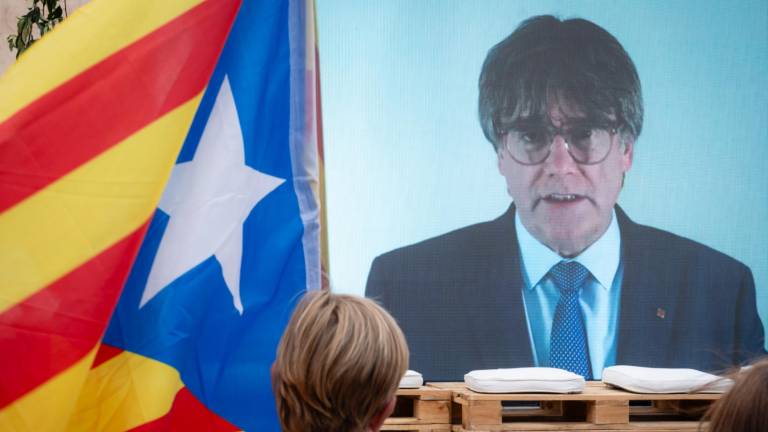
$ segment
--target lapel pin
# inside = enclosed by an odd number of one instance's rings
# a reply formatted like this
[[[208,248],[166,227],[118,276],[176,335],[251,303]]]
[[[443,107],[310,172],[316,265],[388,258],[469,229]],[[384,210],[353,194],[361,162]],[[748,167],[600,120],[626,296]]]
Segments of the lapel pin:
[[[666,313],[665,309],[661,308],[657,308],[656,315],[658,318],[663,319],[665,318],[666,314]]]

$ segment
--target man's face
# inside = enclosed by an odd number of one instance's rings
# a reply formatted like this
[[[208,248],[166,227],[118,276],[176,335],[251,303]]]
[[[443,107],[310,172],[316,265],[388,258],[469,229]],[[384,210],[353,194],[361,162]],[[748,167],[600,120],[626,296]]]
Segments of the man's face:
[[[568,152],[564,138],[555,134],[549,155],[543,163],[536,165],[524,165],[517,162],[501,147],[497,153],[499,170],[506,180],[508,192],[513,199],[522,223],[533,236],[561,256],[568,257],[577,255],[597,240],[605,231],[610,223],[612,211],[622,186],[624,174],[630,169],[632,162],[633,141],[625,140],[618,134],[611,134],[611,149],[604,161],[593,165],[578,164]],[[552,125],[556,128],[568,127],[570,121],[579,120],[579,114],[557,105],[551,108],[549,114]]]

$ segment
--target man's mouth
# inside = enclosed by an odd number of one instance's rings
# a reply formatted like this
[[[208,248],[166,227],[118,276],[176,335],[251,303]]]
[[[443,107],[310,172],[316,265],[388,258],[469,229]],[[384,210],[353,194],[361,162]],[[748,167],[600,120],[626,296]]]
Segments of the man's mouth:
[[[569,193],[550,193],[545,195],[540,195],[535,200],[532,209],[536,209],[541,203],[546,203],[549,205],[556,206],[562,208],[568,208],[573,205],[586,201],[595,204],[593,200],[588,195]]]
[[[534,211],[541,203],[546,203],[552,206],[556,206],[562,208],[568,208],[585,200],[592,201],[588,196],[577,194],[554,193],[544,195],[540,195],[539,198],[534,201],[533,206]]]
[[[560,203],[565,203],[578,201],[585,198],[583,195],[574,194],[570,194],[552,193],[542,197],[542,200],[549,202]]]

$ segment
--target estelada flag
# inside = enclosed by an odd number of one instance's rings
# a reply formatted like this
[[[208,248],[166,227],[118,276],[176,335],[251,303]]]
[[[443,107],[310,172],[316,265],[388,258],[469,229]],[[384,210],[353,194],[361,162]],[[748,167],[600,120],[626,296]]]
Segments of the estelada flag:
[[[269,1],[244,1],[202,100],[103,341],[103,348],[83,392],[73,421],[84,430],[121,430],[117,418],[136,430],[279,431],[270,380],[270,371],[277,345],[295,303],[306,290],[320,288],[320,190],[319,113],[313,3],[307,0],[273,0]],[[104,400],[118,401],[115,411]]]
[[[215,58],[237,5],[226,0],[135,2],[98,0],[73,16],[26,54],[21,64],[28,64],[64,30],[84,32],[77,41],[58,45],[69,54],[47,53],[67,66],[53,76],[72,76],[9,110],[10,115],[43,104],[21,124],[48,119],[43,130],[17,126],[0,133],[0,185],[4,212],[0,217],[2,284],[15,287],[1,293],[0,330],[1,367],[19,373],[3,375],[0,392],[0,429],[117,431],[214,430],[279,430],[268,374],[277,343],[292,309],[305,290],[321,288],[321,228],[322,162],[314,5],[311,0],[245,1],[241,8],[213,73],[205,59]],[[70,73],[65,58],[80,53],[84,45],[136,33],[147,36],[129,38],[128,48],[168,27],[179,31],[152,39],[142,51],[122,57],[104,72],[90,72],[123,51],[87,48],[88,52],[108,53]],[[0,96],[35,81],[19,76],[20,65],[0,88]],[[155,27],[140,22],[157,11],[167,17],[148,19]],[[56,93],[76,79],[79,87]],[[88,168],[104,156],[110,163]],[[126,27],[110,27],[135,16]],[[116,308],[111,312],[124,281],[124,288]],[[194,92],[180,84],[195,82]],[[90,145],[106,149],[83,152]],[[204,74],[197,71],[203,62],[208,68]],[[121,151],[124,142],[138,142]],[[155,30],[137,31],[143,25]]]
[[[97,0],[81,8],[28,50],[0,80],[0,371],[0,430],[61,430],[67,427],[115,305],[194,116],[239,7],[240,0]]]

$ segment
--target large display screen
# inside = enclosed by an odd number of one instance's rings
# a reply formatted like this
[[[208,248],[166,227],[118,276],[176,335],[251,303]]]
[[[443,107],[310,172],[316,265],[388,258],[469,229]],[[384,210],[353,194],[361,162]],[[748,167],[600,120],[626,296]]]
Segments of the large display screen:
[[[642,88],[644,120],[617,203],[634,223],[652,227],[697,242],[680,246],[684,252],[669,252],[678,244],[661,234],[638,242],[622,237],[634,228],[621,227],[622,247],[645,251],[621,256],[624,282],[639,280],[632,298],[628,288],[602,305],[613,312],[595,315],[609,331],[603,351],[591,352],[608,362],[713,369],[733,361],[725,346],[742,337],[755,322],[743,322],[755,307],[764,325],[768,323],[768,51],[768,3],[743,1],[738,6],[716,1],[687,2],[501,1],[383,1],[357,2],[323,0],[317,4],[331,287],[336,291],[363,295],[374,258],[390,251],[504,215],[512,202],[496,151],[483,134],[478,114],[478,77],[489,49],[511,34],[524,19],[548,13],[563,19],[584,18],[602,27],[620,42],[636,66]],[[537,332],[552,335],[551,322],[542,329],[532,328],[532,306],[514,281],[504,285],[514,292],[510,298],[488,298],[488,273],[502,281],[502,260],[469,251],[430,254],[409,249],[380,269],[388,273],[411,272],[404,279],[390,274],[380,276],[398,287],[397,299],[386,299],[409,337],[413,361],[427,370],[430,379],[461,379],[455,368],[422,351],[430,344],[454,344],[453,356],[478,354],[471,368],[506,366],[492,353],[483,351],[492,339],[524,351],[523,360],[507,362],[509,367],[530,364],[547,365],[551,353],[537,348]],[[523,320],[501,320],[475,332],[484,335],[472,341],[451,339],[449,332],[460,337],[470,325],[487,325],[479,318],[505,307],[524,309]],[[670,346],[691,346],[694,352],[698,343],[719,351],[707,361],[670,353]],[[445,321],[447,330],[434,337],[418,329],[435,320]],[[479,279],[471,299],[457,293]],[[665,344],[647,343],[656,333],[665,335]],[[750,290],[749,274],[737,263],[744,263],[754,277],[754,291]],[[468,315],[451,324],[446,312]],[[490,237],[504,236],[504,232],[490,228]],[[525,275],[519,259],[510,264]],[[412,300],[422,312],[407,311]],[[645,349],[645,356],[632,356],[631,351]],[[508,251],[517,255],[520,246],[514,243]],[[507,338],[528,341],[519,346]],[[515,223],[508,213],[507,228]]]

